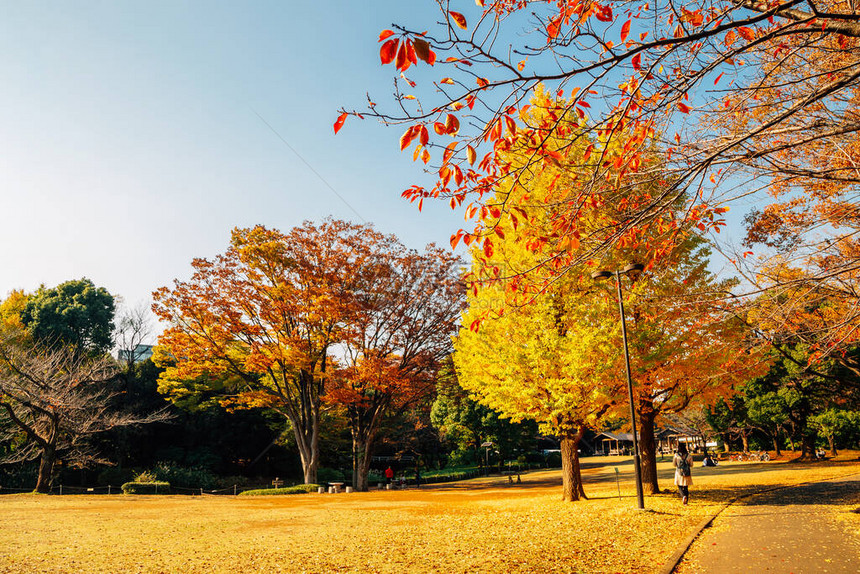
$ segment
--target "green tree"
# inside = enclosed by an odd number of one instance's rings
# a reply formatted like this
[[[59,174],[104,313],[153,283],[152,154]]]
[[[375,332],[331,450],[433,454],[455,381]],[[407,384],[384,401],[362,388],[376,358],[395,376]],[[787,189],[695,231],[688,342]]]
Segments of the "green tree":
[[[70,280],[52,288],[41,287],[33,294],[27,297],[26,303],[20,314],[20,319],[36,341],[42,344],[72,346],[84,352],[97,354],[108,352],[112,345],[113,323],[115,306],[113,297],[104,287],[96,287],[91,280],[85,278],[78,280]]]

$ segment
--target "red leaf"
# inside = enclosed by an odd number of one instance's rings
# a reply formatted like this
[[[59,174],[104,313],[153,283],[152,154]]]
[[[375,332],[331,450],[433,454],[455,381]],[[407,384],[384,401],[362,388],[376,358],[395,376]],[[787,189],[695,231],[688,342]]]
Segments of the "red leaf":
[[[620,37],[620,41],[623,43],[628,37],[631,25],[631,20],[628,19],[624,24],[621,29]]]
[[[681,112],[686,114],[690,112],[690,107],[683,103],[684,102],[680,102],[676,105]]]
[[[613,18],[612,8],[609,6],[600,6],[595,13],[595,17],[600,21],[605,22],[611,22]]]
[[[489,238],[484,238],[483,249],[484,253],[487,258],[492,257],[494,252],[492,243]]]
[[[450,11],[449,16],[453,19],[457,26],[464,30],[468,29],[467,28],[467,23],[465,17],[461,13]]]
[[[509,131],[512,136],[515,136],[517,131],[516,122],[509,116],[505,116],[505,119],[506,125]]]
[[[377,41],[381,42],[391,36],[395,33],[391,30],[384,30],[380,33],[379,38],[379,40]]]
[[[401,43],[398,50],[396,57],[396,67],[398,70],[405,71],[411,64],[409,61],[407,53],[407,47],[405,43]]]
[[[340,114],[334,124],[334,133],[337,134],[344,124],[345,121],[348,115],[348,114],[344,112],[344,113]]]
[[[381,62],[383,65],[391,63],[394,60],[397,53],[397,49],[399,42],[399,40],[395,38],[387,41],[381,46],[380,53]]]
[[[714,85],[716,85],[722,77],[724,73],[720,73],[716,79],[715,78]]]
[[[637,53],[637,54],[633,56],[631,62],[635,70],[639,71],[641,68],[641,53]]]
[[[755,38],[755,34],[753,30],[747,27],[742,26],[738,28],[738,32],[740,36],[749,41],[753,41]]]
[[[429,133],[425,125],[421,125],[419,134],[421,146],[426,146],[429,141]]]
[[[498,226],[497,225],[494,229],[495,234],[499,237],[503,239],[505,238],[505,235],[503,230]]]

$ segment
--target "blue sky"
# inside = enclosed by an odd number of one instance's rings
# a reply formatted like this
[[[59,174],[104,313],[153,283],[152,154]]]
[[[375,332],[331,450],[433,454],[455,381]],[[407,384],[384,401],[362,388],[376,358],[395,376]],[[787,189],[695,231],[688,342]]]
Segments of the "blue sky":
[[[189,275],[192,257],[210,257],[224,250],[232,227],[261,224],[286,230],[306,219],[339,218],[371,221],[382,231],[396,234],[410,247],[420,248],[432,240],[443,245],[463,221],[444,204],[426,205],[422,214],[398,196],[410,184],[428,179],[398,146],[399,131],[351,119],[337,137],[331,129],[340,105],[361,108],[368,90],[380,102],[390,95],[392,69],[379,66],[377,34],[392,23],[435,20],[434,3],[426,0],[366,2],[4,2],[0,28],[0,127],[0,197],[2,201],[0,297],[17,287],[28,290],[86,276],[133,305],[146,300],[153,289]],[[267,123],[303,157],[312,170],[278,138]],[[345,198],[346,206],[328,186]]]

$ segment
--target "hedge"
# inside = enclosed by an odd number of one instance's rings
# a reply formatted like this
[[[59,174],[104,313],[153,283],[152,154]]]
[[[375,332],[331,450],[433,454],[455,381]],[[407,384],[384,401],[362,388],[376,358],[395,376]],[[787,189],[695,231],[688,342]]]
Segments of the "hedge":
[[[282,488],[259,489],[249,490],[241,492],[238,496],[274,495],[303,494],[316,492],[321,485],[315,484],[303,484],[295,486]]]
[[[157,481],[155,482],[128,482],[122,485],[122,491],[126,494],[170,494],[170,482]]]

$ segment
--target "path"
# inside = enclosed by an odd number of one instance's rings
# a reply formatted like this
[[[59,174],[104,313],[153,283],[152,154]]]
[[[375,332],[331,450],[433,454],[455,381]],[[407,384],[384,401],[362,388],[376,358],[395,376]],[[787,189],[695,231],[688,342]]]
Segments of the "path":
[[[855,574],[860,571],[860,536],[856,535],[857,521],[853,522],[854,535],[850,533],[851,525],[837,518],[838,514],[860,508],[860,477],[844,479],[782,489],[743,500],[727,508],[695,542],[676,571],[680,574],[705,573],[718,573],[722,574],[758,572],[779,573],[844,573]]]

